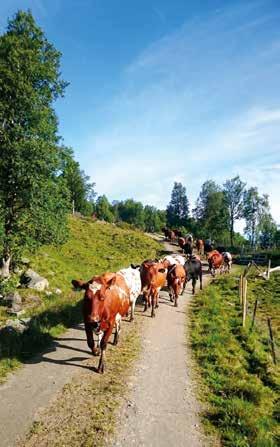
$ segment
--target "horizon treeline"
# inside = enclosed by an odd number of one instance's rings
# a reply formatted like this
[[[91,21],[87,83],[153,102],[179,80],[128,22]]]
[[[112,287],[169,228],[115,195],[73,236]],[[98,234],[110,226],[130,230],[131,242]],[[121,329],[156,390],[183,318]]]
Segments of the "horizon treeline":
[[[187,232],[192,232],[196,237],[211,238],[226,244],[239,244],[247,242],[244,238],[234,232],[234,222],[243,217],[246,222],[245,232],[252,246],[259,244],[267,247],[279,244],[279,231],[270,213],[268,197],[259,193],[256,187],[246,189],[246,185],[237,177],[227,180],[222,187],[210,179],[203,184],[194,209],[191,214],[185,187],[179,183],[174,184],[170,202],[166,210],[160,210],[153,206],[143,204],[130,198],[126,200],[109,202],[105,195],[96,195],[95,187],[74,157],[74,150],[63,145],[58,132],[58,120],[54,108],[54,103],[58,98],[63,97],[68,83],[62,79],[60,69],[61,54],[47,39],[43,31],[36,23],[30,11],[19,11],[8,22],[6,31],[0,36],[0,231],[1,263],[0,276],[4,277],[9,275],[11,265],[15,264],[25,249],[32,250],[43,244],[59,244],[67,240],[68,233],[67,220],[68,214],[76,212],[114,223],[124,223],[148,232],[160,231],[164,226],[180,228]]]

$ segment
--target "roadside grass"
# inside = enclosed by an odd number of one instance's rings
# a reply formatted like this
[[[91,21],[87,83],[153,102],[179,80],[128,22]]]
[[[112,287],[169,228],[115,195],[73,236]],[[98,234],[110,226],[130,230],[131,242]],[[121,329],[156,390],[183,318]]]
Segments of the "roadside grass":
[[[242,319],[238,293],[238,281],[232,276],[223,276],[216,280],[197,296],[191,312],[191,342],[202,378],[203,400],[207,402],[207,410],[204,415],[207,428],[218,431],[221,437],[222,445],[234,447],[275,447],[280,445],[280,432],[279,428],[280,414],[279,396],[280,384],[280,368],[273,364],[268,339],[268,333],[265,315],[272,315],[274,326],[279,328],[280,310],[279,293],[279,283],[280,275],[275,274],[270,283],[260,279],[250,278],[248,291],[249,309],[251,310],[257,293],[263,298],[258,316],[258,323],[254,329],[250,331],[250,315],[248,319],[246,328],[242,328]]]
[[[77,447],[101,447],[110,445],[110,440],[114,432],[117,420],[117,411],[127,393],[129,377],[134,361],[137,357],[141,348],[140,332],[141,322],[137,316],[133,323],[124,323],[119,345],[115,347],[109,345],[107,356],[107,369],[105,375],[99,375],[91,371],[80,374],[72,379],[70,383],[66,385],[49,407],[41,413],[32,427],[26,441],[21,447],[40,447],[47,446],[58,447],[62,446]],[[97,365],[98,359],[94,358],[86,363],[91,367],[93,362]]]
[[[39,292],[29,289],[17,289],[22,297],[25,311],[24,318],[31,318],[29,328],[22,334],[12,330],[0,330],[0,382],[4,380],[9,372],[49,344],[53,338],[62,333],[68,328],[81,321],[81,304],[82,292],[73,292],[71,284],[71,279],[82,279],[86,280],[105,271],[116,271],[133,263],[140,263],[146,258],[155,257],[161,246],[149,237],[138,231],[122,229],[110,224],[84,219],[71,217],[69,221],[70,231],[70,239],[63,246],[44,246],[34,255],[26,254],[31,261],[30,267],[49,280],[51,295],[47,296],[46,292]],[[0,326],[8,319],[5,306],[0,306]],[[56,293],[57,288],[61,290],[61,294]]]

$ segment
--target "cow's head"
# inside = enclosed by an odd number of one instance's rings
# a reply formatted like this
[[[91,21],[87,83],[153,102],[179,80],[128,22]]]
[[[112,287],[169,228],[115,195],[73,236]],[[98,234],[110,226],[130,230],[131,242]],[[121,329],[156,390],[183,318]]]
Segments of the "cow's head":
[[[83,310],[84,322],[92,324],[93,329],[96,333],[100,333],[100,324],[102,319],[104,318],[105,308],[104,304],[106,296],[110,293],[110,287],[115,283],[116,279],[116,273],[106,273],[102,275],[94,277],[87,282],[72,280],[72,283],[75,288],[85,289],[83,305]]]

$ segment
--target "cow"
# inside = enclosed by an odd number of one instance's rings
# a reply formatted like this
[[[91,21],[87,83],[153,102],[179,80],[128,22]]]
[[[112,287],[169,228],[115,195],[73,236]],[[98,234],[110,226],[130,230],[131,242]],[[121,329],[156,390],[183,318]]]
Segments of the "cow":
[[[130,321],[134,321],[134,314],[135,304],[137,299],[141,293],[141,287],[140,266],[135,268],[132,264],[129,268],[123,269],[117,272],[119,274],[123,276],[129,289],[130,299],[131,310]]]
[[[185,282],[186,275],[184,267],[179,263],[178,264],[170,265],[168,268],[167,277],[167,281],[169,292],[169,294],[171,302],[175,301],[174,302],[174,306],[177,307],[178,305],[178,297],[182,289]]]
[[[179,247],[183,250],[184,244],[185,246],[186,241],[184,237],[179,237],[178,239],[178,243]]]
[[[222,253],[223,259],[223,271],[229,273],[231,269],[232,263],[232,257],[230,253],[225,251],[225,252]]]
[[[104,373],[105,369],[105,353],[108,341],[117,322],[116,332],[114,338],[114,344],[118,343],[120,328],[120,318],[128,314],[130,303],[130,295],[128,287],[124,278],[120,273],[107,273],[99,276],[95,276],[87,282],[72,280],[72,283],[75,288],[79,287],[85,290],[83,305],[83,316],[88,345],[94,355],[99,355],[99,350],[94,346],[93,330],[97,336],[102,332],[102,336],[100,344],[101,353],[99,363],[97,370],[98,373]]]
[[[172,230],[174,231],[176,237],[178,237],[178,238],[183,236],[183,234],[181,230],[176,229]]]
[[[206,239],[204,242],[204,252],[206,255],[212,251],[213,251],[214,247],[212,241],[210,239]]]
[[[146,260],[141,264],[140,268],[140,272],[142,288],[142,292],[145,300],[144,313],[148,307],[152,306],[151,317],[155,317],[155,310],[158,306],[159,290],[164,286],[166,282],[167,270],[162,262],[155,261],[151,260]]]
[[[168,255],[163,258],[163,259],[159,261],[162,262],[165,268],[169,268],[168,267],[173,265],[178,264],[184,265],[185,261],[185,258],[182,256],[178,254],[174,254],[172,255]]]
[[[193,245],[191,241],[189,240],[187,241],[186,242],[183,247],[183,252],[187,255],[192,255],[193,249]]]
[[[208,252],[208,257],[209,271],[213,277],[215,276],[216,272],[216,270],[221,269],[224,260],[222,254],[221,254],[216,250],[214,250],[209,253]]]
[[[202,239],[197,239],[196,242],[196,247],[198,255],[203,255],[204,253],[204,243]]]
[[[186,273],[186,277],[183,288],[182,294],[184,293],[186,285],[189,280],[192,280],[192,294],[195,294],[196,283],[199,278],[200,282],[200,290],[202,290],[202,265],[201,261],[199,257],[195,255],[190,255],[184,265],[184,268]]]

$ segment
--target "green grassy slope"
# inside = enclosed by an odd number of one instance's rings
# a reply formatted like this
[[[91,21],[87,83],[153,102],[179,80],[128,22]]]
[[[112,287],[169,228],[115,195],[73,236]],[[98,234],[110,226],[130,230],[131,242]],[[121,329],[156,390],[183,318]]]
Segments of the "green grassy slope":
[[[273,274],[269,283],[259,278],[249,278],[248,287],[249,311],[246,328],[242,328],[242,320],[238,294],[238,281],[231,276],[219,278],[197,297],[192,313],[192,344],[202,377],[202,381],[204,385],[203,399],[208,402],[208,410],[205,419],[208,427],[217,429],[221,436],[222,445],[236,447],[275,447],[280,444],[280,435],[279,424],[280,416],[279,409],[280,373],[279,366],[275,366],[272,361],[271,350],[268,340],[268,331],[265,316],[272,316],[276,340],[278,335],[280,312],[279,291],[280,275]],[[250,330],[253,305],[256,295],[262,301],[257,316],[257,323],[254,329]]]
[[[79,293],[72,291],[71,279],[81,279],[88,280],[94,275],[107,271],[116,271],[133,263],[139,263],[145,259],[155,257],[157,252],[160,248],[159,244],[141,232],[121,229],[116,226],[100,222],[94,222],[89,219],[71,218],[69,223],[70,227],[70,240],[61,247],[43,246],[34,257],[27,254],[31,262],[31,268],[49,280],[50,289],[53,293],[48,297],[44,292],[39,292],[28,289],[18,289],[23,298],[26,312],[25,317],[32,317],[30,328],[22,335],[12,332],[0,334],[0,380],[4,378],[8,372],[17,366],[25,359],[41,349],[55,336],[62,332],[68,327],[81,320],[80,300],[83,292]],[[0,305],[0,323],[7,319],[6,309]],[[56,288],[62,290],[61,294],[54,293]],[[37,301],[31,298],[31,294],[38,297]],[[34,306],[34,302],[40,303]]]

